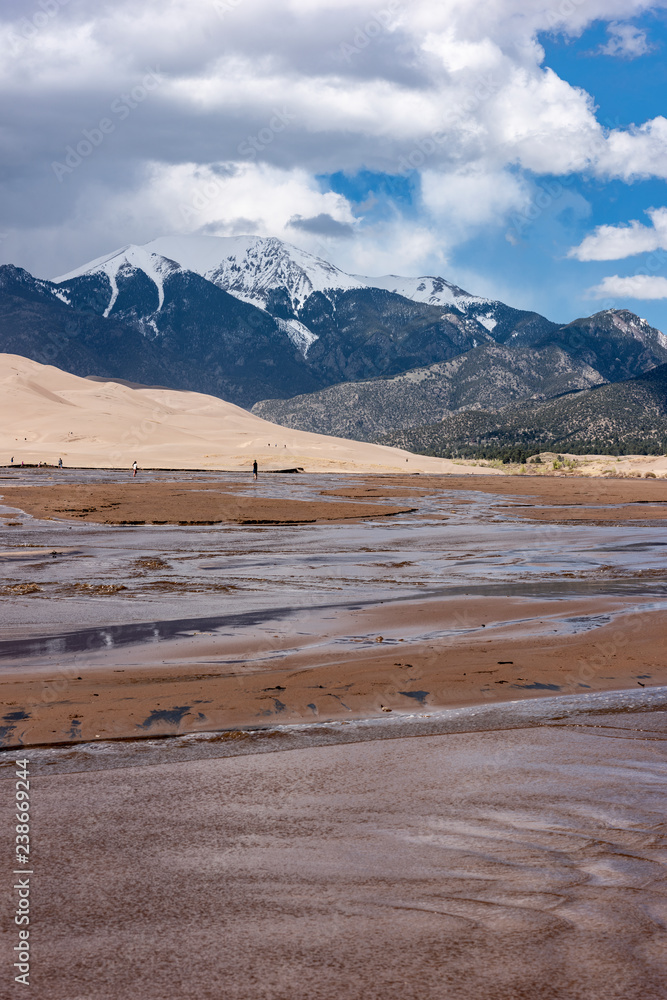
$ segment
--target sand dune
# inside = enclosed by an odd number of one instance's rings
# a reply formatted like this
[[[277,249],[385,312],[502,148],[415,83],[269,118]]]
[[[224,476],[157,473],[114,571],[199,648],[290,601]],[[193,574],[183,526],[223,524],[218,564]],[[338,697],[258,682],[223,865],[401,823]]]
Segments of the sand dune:
[[[216,397],[185,391],[131,386],[117,382],[86,379],[15,355],[0,354],[0,464],[41,463],[57,464],[59,457],[67,467],[129,468],[135,458],[140,467],[227,470],[247,469],[255,458],[263,471],[300,467],[307,472],[372,472],[489,473],[494,470],[411,454],[403,450],[283,428]]]

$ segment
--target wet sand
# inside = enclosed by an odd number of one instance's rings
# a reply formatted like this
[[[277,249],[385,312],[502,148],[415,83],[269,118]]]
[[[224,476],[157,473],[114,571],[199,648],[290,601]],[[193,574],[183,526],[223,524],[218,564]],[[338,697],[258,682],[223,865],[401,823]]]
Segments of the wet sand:
[[[382,496],[407,498],[423,496],[437,482],[443,490],[468,492],[472,489],[478,492],[514,499],[520,499],[521,503],[509,503],[506,508],[513,516],[557,523],[583,521],[616,523],[625,521],[661,519],[667,517],[667,482],[655,479],[627,479],[619,480],[542,474],[538,475],[516,475],[500,477],[478,476],[472,486],[469,476],[449,476],[390,477],[378,482],[378,476],[368,480],[366,485],[333,491],[328,495],[353,499],[371,499]]]
[[[21,477],[25,507],[7,489],[0,551],[0,739],[29,757],[34,866],[31,982],[39,1000],[667,1000],[664,741],[667,733],[666,537],[661,520],[643,516],[652,504],[659,511],[666,485],[655,482],[517,478],[144,476],[142,521],[168,513],[172,524],[127,525],[105,521],[129,510],[137,484],[110,473],[64,473],[65,500],[30,470]],[[0,750],[3,802],[13,802],[16,749]],[[260,506],[307,523],[234,524]],[[194,507],[205,521],[214,504],[229,519],[215,525],[179,524]],[[0,825],[7,844],[15,827],[14,810],[0,809]],[[379,509],[367,518],[330,516],[363,506]],[[535,512],[554,512],[552,523],[530,517]]]
[[[4,505],[33,512],[12,517],[17,527],[6,529],[12,543],[0,551],[0,598],[7,613],[0,631],[0,746],[30,745],[221,730],[283,721],[345,719],[577,692],[651,687],[667,683],[663,649],[667,591],[662,524],[645,514],[667,510],[660,500],[667,487],[659,481],[605,481],[528,477],[265,477],[256,484],[247,477],[162,474],[135,483],[104,472],[45,486],[38,473],[28,472],[21,487],[2,487]],[[227,520],[219,527],[205,525],[215,517]],[[126,524],[134,519],[172,524]]]
[[[228,484],[223,491],[209,481],[180,483],[158,482],[142,482],[140,478],[127,483],[100,483],[14,487],[3,487],[2,493],[5,505],[18,508],[36,518],[57,518],[116,525],[157,524],[199,525],[203,524],[234,523],[246,525],[269,524],[293,524],[387,516],[409,512],[412,508],[386,505],[260,497],[233,495]]]
[[[233,629],[181,635],[168,642],[98,650],[56,669],[48,657],[33,656],[30,666],[5,667],[0,676],[0,703],[5,707],[0,732],[4,745],[28,745],[212,731],[287,722],[350,719],[543,696],[667,685],[667,662],[664,656],[665,609],[637,611],[635,603],[621,597],[550,601],[484,598],[412,601],[355,609],[329,607],[301,615],[300,630],[272,635],[250,623]]]
[[[41,1000],[177,1000],[358,1000],[663,1000],[667,996],[664,763],[667,716],[664,705],[652,710],[565,714],[532,728],[507,718],[504,728],[257,753],[246,740],[242,756],[172,761],[167,750],[179,740],[147,746],[127,744],[121,755],[100,746],[84,765],[83,750],[37,755],[30,781],[37,852],[32,901],[35,914],[32,989]],[[2,811],[3,835],[8,843],[12,818]]]
[[[108,524],[172,524],[187,525],[224,523],[253,524],[292,524],[395,515],[412,511],[421,499],[436,492],[476,492],[522,500],[506,507],[515,516],[560,523],[575,520],[605,521],[649,520],[667,518],[667,483],[657,480],[613,480],[542,476],[431,476],[372,476],[348,488],[324,489],[307,500],[299,499],[304,479],[297,474],[293,479],[293,494],[289,499],[248,495],[246,482],[226,482],[224,489],[210,480],[179,482],[145,480],[143,476],[128,482],[97,482],[19,486],[1,484],[5,504],[39,518],[57,518]],[[387,502],[399,499],[410,502],[410,506],[392,506]],[[357,503],[362,500],[382,503]]]

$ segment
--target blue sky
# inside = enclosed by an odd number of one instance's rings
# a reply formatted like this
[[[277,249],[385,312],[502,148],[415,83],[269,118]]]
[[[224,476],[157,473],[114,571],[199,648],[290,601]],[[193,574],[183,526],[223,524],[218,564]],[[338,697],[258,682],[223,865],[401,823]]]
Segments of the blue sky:
[[[646,209],[667,205],[666,181],[657,178],[624,180],[600,177],[585,171],[560,175],[523,172],[523,179],[544,208],[533,218],[518,210],[458,245],[450,260],[446,276],[461,285],[475,284],[468,290],[504,296],[517,304],[540,311],[561,322],[603,308],[631,308],[662,329],[667,331],[667,299],[643,299],[620,295],[594,296],[587,290],[601,283],[610,270],[607,261],[579,261],[567,255],[592,230],[603,225],[620,227],[635,219],[647,224]],[[594,100],[597,120],[607,129],[626,129],[667,113],[667,12],[658,10],[623,22],[626,52],[615,40],[614,22],[596,21],[577,38],[549,31],[538,35],[545,54],[543,63],[572,85],[585,91]],[[397,215],[415,221],[423,210],[419,170],[397,175],[365,170],[355,174],[336,173],[318,178],[324,190],[332,190],[350,199],[365,225],[374,225]],[[667,253],[636,254],[614,264],[614,274],[631,276],[644,269],[650,275],[667,276]]]
[[[44,7],[7,0],[0,14],[0,96],[4,113],[0,138],[0,258],[48,278],[130,243],[144,243],[162,234],[277,235],[356,274],[439,274],[467,289],[566,321],[608,307],[629,308],[667,331],[667,0],[206,0],[119,0],[109,7],[90,0],[54,0]]]

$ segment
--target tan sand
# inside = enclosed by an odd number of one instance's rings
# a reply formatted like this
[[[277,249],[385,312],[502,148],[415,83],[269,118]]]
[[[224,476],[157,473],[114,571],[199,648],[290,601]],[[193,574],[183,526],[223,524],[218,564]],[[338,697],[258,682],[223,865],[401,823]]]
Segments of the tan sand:
[[[661,503],[667,502],[667,484],[656,479],[599,479],[591,481],[589,477],[549,477],[538,475],[491,477],[484,475],[473,480],[467,474],[448,477],[441,482],[441,488],[448,491],[471,490],[513,498],[525,498],[527,504],[564,505],[571,507],[579,505],[604,506],[602,505]],[[338,496],[357,499],[370,499],[381,496],[419,497],[439,481],[434,477],[420,477],[418,481],[405,476],[392,476],[387,478],[369,477],[365,484],[324,492],[324,495]],[[493,471],[486,469],[482,473]]]
[[[263,471],[300,467],[306,471],[357,472],[461,472],[461,465],[442,459],[423,457],[398,449],[288,429],[272,424],[231,403],[203,394],[155,388],[135,388],[113,381],[98,383],[15,355],[1,354],[0,359],[0,448],[1,464],[37,463],[57,464],[60,457],[66,466],[88,468],[129,468],[135,459],[140,467],[160,469],[248,470],[255,458]],[[487,474],[490,470],[470,465],[466,471]]]
[[[22,486],[2,485],[1,495],[5,505],[38,517],[83,520],[106,524],[211,524],[215,523],[266,524],[295,524],[389,516],[419,509],[421,499],[441,492],[476,491],[522,501],[497,507],[500,512],[539,521],[561,523],[585,521],[611,523],[659,520],[667,517],[667,485],[657,480],[606,480],[585,478],[567,479],[552,477],[502,477],[479,474],[473,479],[468,476],[397,476],[369,477],[364,484],[345,489],[321,490],[322,501],[257,497],[247,495],[247,482],[144,482],[140,477],[125,483],[77,483]],[[464,496],[447,501],[454,505],[468,501]],[[404,500],[400,505],[371,501]]]
[[[254,629],[115,649],[67,659],[6,666],[0,681],[0,700],[5,716],[17,717],[5,735],[5,743],[44,743],[109,736],[153,735],[287,721],[351,717],[547,695],[667,684],[664,650],[664,611],[636,611],[637,605],[619,597],[573,598],[553,600],[469,597],[396,602],[349,610],[313,611],[309,625],[272,638]],[[206,522],[221,518],[279,523],[383,516],[401,509],[419,508],[423,498],[442,488],[453,494],[446,505],[466,502],[471,488],[500,498],[499,513],[569,521],[588,518],[612,523],[664,514],[664,484],[653,480],[573,480],[518,477],[370,477],[354,487],[322,491],[322,501],[274,500],[243,495],[242,484],[226,483],[221,494],[215,483],[127,482],[2,488],[4,502],[43,516],[112,523],[137,521]],[[604,614],[617,615],[611,623],[579,634],[564,634],[560,621]],[[9,597],[41,590],[37,585],[20,581],[7,589]],[[407,501],[400,507],[379,505],[379,498]],[[105,586],[95,586],[90,594],[104,594]]]

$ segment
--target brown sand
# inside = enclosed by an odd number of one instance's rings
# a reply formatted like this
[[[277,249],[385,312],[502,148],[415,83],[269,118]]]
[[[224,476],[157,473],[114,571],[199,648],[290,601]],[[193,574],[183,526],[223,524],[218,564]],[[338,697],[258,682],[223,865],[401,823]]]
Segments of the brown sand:
[[[528,502],[537,501],[541,504],[574,506],[589,505],[667,503],[667,483],[660,480],[621,479],[617,480],[574,477],[516,475],[500,477],[479,475],[473,479],[467,475],[449,475],[445,476],[421,475],[417,478],[410,476],[388,476],[368,478],[366,485],[334,490],[329,495],[359,499],[376,496],[418,496],[435,486],[445,491],[471,491],[497,495],[502,497],[523,498]]]
[[[11,997],[30,993],[41,1000],[438,1000],[663,1000],[667,995],[664,858],[665,816],[664,772],[665,712],[583,717],[535,729],[460,733],[173,763],[168,746],[146,766],[139,748],[122,766],[60,774],[36,762],[30,781],[37,868],[31,883],[35,950],[30,991],[17,984]],[[2,811],[3,843],[13,843],[13,810]],[[11,773],[4,782],[7,800],[15,794]],[[7,914],[15,901],[7,881]]]
[[[380,603],[364,609],[315,612],[307,633],[260,639],[256,630],[114,649],[62,661],[22,662],[20,668],[5,667],[0,682],[0,701],[5,710],[4,743],[10,745],[171,733],[288,721],[342,718],[529,697],[553,694],[667,684],[667,663],[664,657],[664,611],[622,613],[630,604],[612,597],[552,601],[468,598]],[[468,500],[461,491],[478,491],[524,501],[491,509],[527,517],[621,521],[659,514],[666,485],[655,481],[621,481],[464,477],[374,477],[350,489],[324,491],[322,501],[276,500],[242,494],[241,485],[225,484],[223,493],[212,483],[135,482],[3,488],[4,502],[46,516],[114,524],[144,522],[197,523],[227,520],[239,523],[291,523],[384,516],[413,508],[378,505],[378,498],[406,498],[419,510],[422,498],[447,490],[447,505]],[[559,620],[602,614],[618,615],[613,622],[574,635],[559,627]]]
[[[295,524],[389,516],[410,511],[415,508],[349,502],[305,501],[234,495],[226,484],[222,489],[210,481],[185,483],[143,482],[139,479],[125,484],[100,483],[19,487],[2,485],[2,497],[5,505],[17,508],[38,518],[74,519],[106,524],[175,524],[188,525],[221,523],[256,524]]]
[[[354,611],[326,612],[326,622],[313,613],[311,634],[259,639],[254,627],[231,637],[202,635],[167,643],[87,655],[82,667],[73,662],[61,667],[6,668],[0,676],[0,703],[19,720],[7,727],[6,744],[43,744],[82,740],[150,736],[289,722],[373,716],[383,712],[427,712],[432,709],[558,694],[667,685],[667,662],[664,656],[665,612],[624,612],[623,598],[534,601],[503,598],[463,598],[373,606]],[[564,635],[555,628],[560,618],[617,613],[615,621],[584,633]],[[419,641],[414,635],[449,629],[475,629]]]
[[[608,523],[661,520],[667,517],[667,485],[664,481],[635,479],[611,480],[581,477],[509,476],[501,478],[478,476],[473,480],[468,476],[420,476],[418,481],[405,477],[383,477],[379,485],[377,476],[366,485],[331,491],[328,495],[353,499],[371,499],[382,496],[395,498],[420,497],[432,493],[434,485],[446,492],[475,491],[513,499],[520,498],[523,503],[503,505],[496,508],[500,513],[542,522],[557,523],[583,522]],[[453,504],[466,502],[465,498],[447,498]]]
[[[667,518],[667,484],[656,480],[605,480],[585,478],[495,477],[477,476],[374,477],[350,489],[322,490],[323,501],[271,498],[233,495],[243,487],[232,483],[221,487],[209,481],[172,483],[133,480],[127,483],[59,484],[26,487],[2,485],[4,503],[40,518],[68,518],[107,524],[210,524],[214,523],[267,524],[293,524],[389,516],[418,509],[420,499],[440,492],[475,491],[514,499],[521,498],[523,503],[499,506],[498,511],[534,520],[559,523],[571,521],[618,522]],[[411,505],[360,504],[355,500],[409,500]],[[447,502],[464,503],[466,498],[453,497]],[[295,478],[295,494],[300,482]]]

